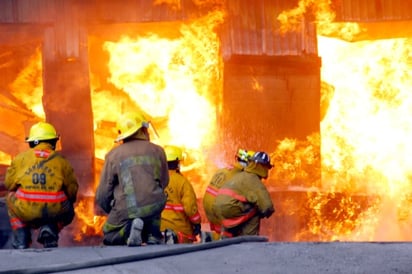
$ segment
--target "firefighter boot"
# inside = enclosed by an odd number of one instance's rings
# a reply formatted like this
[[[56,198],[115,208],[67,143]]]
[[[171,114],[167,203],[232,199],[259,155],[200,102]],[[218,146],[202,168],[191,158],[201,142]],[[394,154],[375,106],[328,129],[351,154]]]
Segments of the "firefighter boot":
[[[20,228],[18,229],[13,231],[13,238],[12,245],[14,249],[24,249],[29,248],[29,247],[31,243],[31,232],[29,228]]]
[[[201,234],[201,243],[213,242],[211,241],[213,241],[212,234],[211,232],[202,231]]]
[[[141,235],[143,228],[144,224],[143,220],[139,218],[135,218],[132,222],[129,238],[127,240],[127,245],[130,246],[140,246],[142,243],[142,235]]]
[[[157,237],[151,234],[148,235],[147,244],[150,245],[156,245],[161,244],[163,243],[163,239],[159,237]]]
[[[45,225],[41,227],[40,228],[37,241],[42,244],[43,244],[44,248],[53,248],[58,247],[58,237],[57,228],[55,229],[54,230],[52,225]]]
[[[165,245],[166,244],[176,244],[178,243],[178,239],[176,234],[173,230],[169,229],[166,229],[164,232]]]

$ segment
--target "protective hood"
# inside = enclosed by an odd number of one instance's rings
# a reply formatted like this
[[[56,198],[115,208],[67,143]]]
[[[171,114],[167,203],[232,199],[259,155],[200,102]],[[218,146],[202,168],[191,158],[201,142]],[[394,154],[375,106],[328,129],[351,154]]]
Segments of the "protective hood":
[[[233,166],[235,167],[233,168],[236,168],[240,170],[243,170],[247,165],[248,164],[243,164],[245,163],[238,161],[240,162],[235,162]]]
[[[250,162],[248,166],[245,169],[245,171],[256,174],[257,175],[261,178],[262,178],[266,179],[268,176],[269,169],[268,167],[258,163],[254,162]]]

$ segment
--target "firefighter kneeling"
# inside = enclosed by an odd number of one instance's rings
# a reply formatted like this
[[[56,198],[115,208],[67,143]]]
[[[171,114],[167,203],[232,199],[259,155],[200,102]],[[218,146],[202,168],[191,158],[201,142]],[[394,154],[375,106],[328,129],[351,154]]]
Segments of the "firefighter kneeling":
[[[213,207],[221,222],[222,226],[222,238],[227,237],[233,237],[245,235],[259,235],[260,223],[261,218],[268,218],[275,212],[274,207],[270,195],[261,179],[267,179],[269,171],[272,167],[269,156],[263,152],[256,152],[253,156],[244,170],[234,176],[223,185],[219,190]]]
[[[5,185],[9,192],[7,198],[8,212],[13,232],[13,239],[12,246],[17,249],[22,249],[30,247],[31,241],[31,229],[39,229],[37,241],[47,248],[58,247],[58,235],[61,229],[71,223],[75,214],[73,205],[76,200],[78,188],[78,183],[71,165],[64,157],[55,151],[56,144],[59,138],[53,126],[49,123],[39,122],[31,127],[29,135],[26,141],[29,145],[30,149],[16,156],[7,170],[5,178]]]
[[[165,190],[167,197],[167,201],[164,209],[161,215],[161,230],[164,231],[164,236],[166,244],[181,243],[192,243],[197,241],[197,237],[201,232],[201,217],[198,211],[198,207],[195,192],[190,182],[180,172],[180,163],[183,159],[183,154],[181,148],[174,146],[166,146],[165,149],[168,165],[170,181]]]
[[[209,222],[210,226],[211,233],[202,235],[202,241],[206,241],[219,240],[221,236],[221,224],[218,216],[213,208],[213,204],[215,203],[215,198],[219,190],[225,182],[231,179],[235,175],[243,171],[246,166],[247,166],[249,161],[254,154],[252,150],[238,149],[238,150],[235,156],[236,161],[233,167],[225,167],[220,169],[214,174],[207,187],[203,197],[203,207],[207,218]]]

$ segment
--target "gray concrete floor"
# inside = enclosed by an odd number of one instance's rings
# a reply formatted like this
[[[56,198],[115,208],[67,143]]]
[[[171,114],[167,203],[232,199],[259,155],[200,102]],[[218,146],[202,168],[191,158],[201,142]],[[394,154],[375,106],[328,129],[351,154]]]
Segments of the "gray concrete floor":
[[[132,247],[111,247],[103,246],[81,247],[65,247],[50,249],[34,248],[23,250],[4,249],[0,250],[0,273],[150,273],[212,273],[216,274],[221,273],[335,273],[412,273],[412,243],[402,242],[330,242],[326,243],[304,242],[299,243],[279,242],[262,242],[260,237],[255,239],[251,237],[246,240],[223,240],[216,246],[217,242],[191,245],[167,245]]]
[[[11,248],[11,241],[10,228],[4,203],[0,202],[0,273],[122,273],[149,273],[158,274],[211,273],[215,274],[224,273],[244,274],[279,273],[383,273],[412,273],[412,242],[267,242],[265,237],[243,237],[202,244],[184,245],[164,245],[133,247],[119,246],[115,247],[101,246],[67,246],[51,249],[44,249],[34,244],[32,248],[21,250],[15,250]]]

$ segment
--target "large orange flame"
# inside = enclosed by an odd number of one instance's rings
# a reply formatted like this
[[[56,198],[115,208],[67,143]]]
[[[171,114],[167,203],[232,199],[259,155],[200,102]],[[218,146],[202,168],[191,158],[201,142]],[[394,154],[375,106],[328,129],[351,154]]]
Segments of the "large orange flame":
[[[149,32],[136,37],[123,35],[118,41],[111,42],[107,40],[103,45],[104,50],[109,53],[108,68],[109,79],[99,79],[99,75],[92,75],[92,92],[93,110],[96,128],[95,135],[96,157],[102,160],[105,154],[112,148],[115,132],[107,128],[114,128],[117,117],[123,112],[133,110],[141,111],[150,117],[152,126],[152,141],[161,145],[173,144],[183,148],[187,156],[182,165],[182,170],[189,178],[194,179],[194,187],[199,196],[209,175],[201,167],[207,166],[207,153],[215,144],[217,108],[219,103],[222,87],[220,45],[215,29],[223,20],[224,13],[217,11],[209,14],[192,22],[181,23],[177,33],[167,36],[163,36]],[[90,226],[95,227],[103,223],[95,224],[95,215],[82,214],[83,208],[79,210],[78,216],[83,219],[86,227]],[[101,82],[106,82],[114,86],[116,90],[102,90]],[[82,233],[89,230],[83,228]]]
[[[412,109],[412,100],[410,95],[411,79],[408,74],[411,69],[412,44],[410,39],[392,39],[371,41],[349,42],[354,34],[364,31],[356,23],[334,23],[334,15],[328,1],[300,0],[296,9],[284,12],[274,19],[282,22],[282,31],[299,28],[306,13],[314,12],[319,34],[318,40],[319,54],[322,59],[322,117],[320,134],[309,135],[306,140],[280,140],[277,149],[270,153],[276,166],[270,177],[273,191],[282,187],[295,192],[304,191],[308,202],[297,205],[289,197],[278,201],[279,214],[295,214],[307,224],[289,240],[369,240],[410,240],[412,217],[410,213],[412,205],[411,191],[412,149],[410,142],[412,135],[412,126],[409,120]],[[201,195],[212,172],[209,155],[215,143],[216,119],[220,110],[222,87],[222,62],[219,53],[219,42],[215,29],[224,19],[224,12],[215,11],[200,19],[190,22],[182,22],[170,37],[151,32],[136,36],[124,36],[117,41],[107,41],[103,45],[109,56],[108,80],[92,72],[91,79],[93,112],[95,124],[95,137],[96,157],[99,162],[113,145],[115,121],[121,112],[138,109],[146,113],[151,119],[158,135],[153,131],[153,141],[162,145],[173,144],[182,146],[187,152],[186,171],[193,180],[197,194]],[[39,117],[45,117],[41,106],[41,55],[37,52],[25,69],[12,85],[13,95],[18,98]],[[89,200],[77,203],[76,240],[81,241],[85,235],[100,235],[104,218],[96,216]],[[156,4],[168,4],[180,9],[180,0],[156,0]],[[264,95],[261,84],[256,81],[253,87]],[[8,162],[10,157],[0,154],[1,158]],[[34,80],[26,81],[35,75]]]
[[[317,22],[319,54],[322,58],[322,67],[321,78],[325,82],[322,95],[325,112],[321,124],[321,184],[319,189],[308,192],[309,208],[308,229],[297,235],[297,239],[336,240],[411,240],[410,225],[412,219],[409,213],[411,208],[411,183],[412,161],[410,157],[412,147],[409,141],[412,136],[412,127],[409,120],[412,111],[411,98],[409,94],[411,80],[408,74],[412,66],[409,60],[412,50],[411,39],[390,39],[349,43],[354,35],[362,31],[356,23],[334,23],[334,15],[327,1],[308,1],[300,1],[295,9],[282,13],[278,18],[285,30],[298,27],[308,9],[314,11]],[[308,146],[316,144],[308,141]]]

